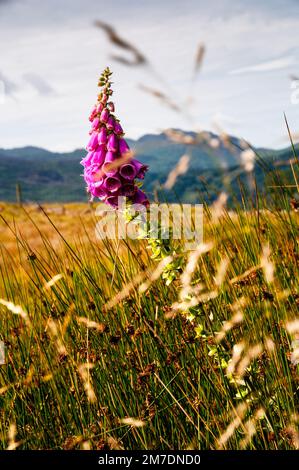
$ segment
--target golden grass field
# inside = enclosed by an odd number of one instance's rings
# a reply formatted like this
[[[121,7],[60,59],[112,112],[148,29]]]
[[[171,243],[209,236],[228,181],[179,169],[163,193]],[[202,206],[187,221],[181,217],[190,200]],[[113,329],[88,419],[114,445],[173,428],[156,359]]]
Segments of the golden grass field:
[[[5,344],[5,364],[0,366],[0,445],[2,449],[295,449],[299,446],[298,423],[298,314],[299,288],[298,215],[288,210],[223,212],[215,217],[207,207],[204,217],[204,243],[195,251],[184,254],[176,280],[169,287],[161,277],[161,261],[152,259],[146,241],[98,241],[95,236],[95,209],[86,204],[45,205],[42,210],[34,204],[22,207],[1,203],[0,264],[0,338]]]
[[[59,250],[60,240],[56,230],[52,227],[39,206],[35,204],[27,205],[22,209],[18,205],[12,204],[0,203],[0,215],[13,227],[15,223],[19,235],[28,242],[32,250],[39,250],[42,246],[42,240],[38,232],[39,231],[50,240],[54,248]],[[65,205],[57,204],[48,204],[44,207],[45,211],[49,216],[61,234],[74,241],[87,233],[92,237],[94,231],[95,223],[94,210],[87,204],[74,203]],[[17,242],[16,237],[12,235],[12,231],[2,221],[1,228],[1,244],[9,253],[13,254],[17,247]]]

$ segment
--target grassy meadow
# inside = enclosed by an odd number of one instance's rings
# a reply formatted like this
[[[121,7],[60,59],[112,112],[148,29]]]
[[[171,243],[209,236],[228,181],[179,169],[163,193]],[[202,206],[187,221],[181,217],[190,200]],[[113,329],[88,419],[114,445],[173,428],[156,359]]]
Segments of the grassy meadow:
[[[298,378],[299,289],[298,214],[290,210],[238,210],[234,212],[204,208],[204,244],[197,250],[185,255],[181,273],[169,287],[161,277],[160,263],[152,258],[145,240],[100,241],[96,239],[94,209],[86,204],[47,205],[42,209],[35,205],[21,206],[1,203],[0,314],[0,338],[5,344],[5,364],[0,366],[0,449],[297,449],[299,445],[298,424]]]

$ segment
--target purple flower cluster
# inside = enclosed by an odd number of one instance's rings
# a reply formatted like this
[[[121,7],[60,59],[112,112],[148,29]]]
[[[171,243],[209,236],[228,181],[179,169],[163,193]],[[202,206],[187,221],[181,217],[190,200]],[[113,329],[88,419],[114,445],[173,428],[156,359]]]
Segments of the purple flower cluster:
[[[146,196],[136,183],[136,179],[143,179],[148,167],[132,157],[129,147],[124,137],[124,133],[119,121],[114,114],[114,105],[110,98],[112,94],[110,78],[111,73],[109,69],[105,69],[99,81],[99,85],[104,87],[98,98],[98,102],[92,110],[89,120],[92,124],[89,141],[86,148],[88,153],[81,163],[84,167],[84,178],[87,185],[87,190],[92,199],[95,197],[116,208],[118,207],[119,196],[126,197],[129,201],[135,204],[139,204],[148,205],[148,200]]]

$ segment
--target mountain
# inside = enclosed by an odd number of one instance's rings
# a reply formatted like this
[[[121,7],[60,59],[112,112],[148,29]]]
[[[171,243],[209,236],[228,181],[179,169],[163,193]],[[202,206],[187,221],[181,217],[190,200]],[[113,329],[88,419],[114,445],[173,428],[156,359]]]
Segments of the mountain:
[[[145,179],[144,188],[151,196],[166,180],[169,173],[175,166],[183,154],[190,154],[189,168],[186,174],[179,177],[172,191],[163,191],[163,198],[174,201],[177,194],[182,202],[196,202],[199,194],[206,190],[207,185],[216,189],[210,191],[212,199],[214,194],[221,189],[224,174],[234,174],[240,167],[240,147],[241,141],[235,137],[229,137],[229,146],[213,133],[204,133],[205,139],[198,139],[198,135],[192,132],[186,132],[175,130],[174,134],[180,137],[178,143],[164,133],[145,135],[137,140],[127,139],[130,146],[141,161],[149,165],[150,169]],[[54,153],[41,148],[33,147],[26,147],[13,149],[0,149],[0,201],[16,201],[16,184],[20,184],[23,201],[48,202],[59,202],[82,201],[87,200],[83,180],[81,176],[82,168],[79,163],[86,152],[83,148],[67,153]],[[290,149],[275,151],[263,148],[260,152],[269,164],[276,159],[287,163],[292,154]],[[217,149],[210,145],[212,141],[217,142]]]

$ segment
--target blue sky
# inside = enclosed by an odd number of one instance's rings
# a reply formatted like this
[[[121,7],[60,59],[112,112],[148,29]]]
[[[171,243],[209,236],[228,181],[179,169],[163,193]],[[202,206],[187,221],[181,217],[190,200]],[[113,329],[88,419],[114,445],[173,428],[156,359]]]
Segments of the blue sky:
[[[109,65],[114,72],[116,111],[128,136],[135,138],[150,132],[159,132],[165,128],[173,127],[193,130],[204,129],[216,131],[220,129],[248,140],[257,146],[285,147],[287,143],[283,112],[287,114],[291,129],[297,133],[299,122],[299,106],[291,103],[291,74],[299,76],[299,2],[295,0],[248,1],[156,0],[50,0],[0,0],[0,90],[5,88],[5,96],[0,97],[0,148],[7,148],[34,145],[60,151],[71,150],[85,145],[88,135],[88,115],[97,93],[97,79],[104,66]],[[110,59],[113,53],[127,55],[110,44],[102,31],[94,27],[93,21],[97,19],[110,23],[120,35],[137,46],[149,59],[156,73],[152,73],[146,68],[125,66]],[[140,83],[174,96],[179,105],[186,108],[188,116],[183,116],[162,105],[139,88]],[[200,41],[206,45],[206,54],[201,71],[196,80],[192,81],[195,52]]]

